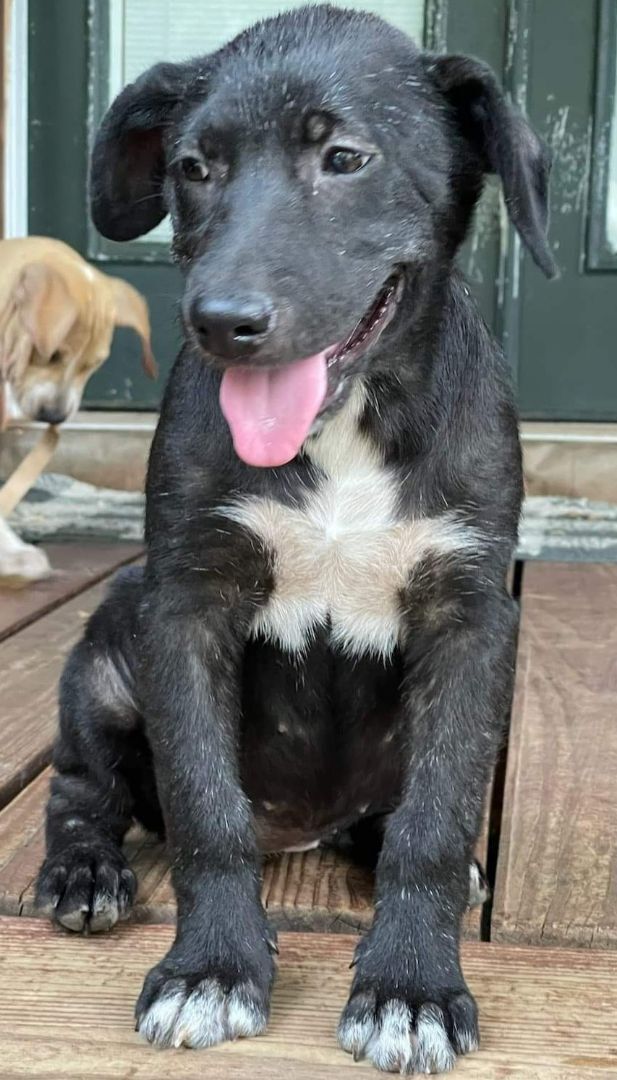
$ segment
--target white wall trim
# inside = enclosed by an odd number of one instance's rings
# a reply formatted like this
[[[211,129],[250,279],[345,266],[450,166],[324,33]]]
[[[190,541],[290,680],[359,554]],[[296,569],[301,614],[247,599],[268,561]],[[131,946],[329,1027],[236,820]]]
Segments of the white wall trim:
[[[8,6],[7,21],[5,100],[6,135],[4,169],[4,236],[9,237],[26,236],[28,229],[28,0],[13,0]]]

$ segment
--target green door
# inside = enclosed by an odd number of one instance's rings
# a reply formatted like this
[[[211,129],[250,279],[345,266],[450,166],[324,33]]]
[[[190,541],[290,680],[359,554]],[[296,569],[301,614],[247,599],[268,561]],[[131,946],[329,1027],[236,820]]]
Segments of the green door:
[[[552,147],[554,158],[552,191],[551,240],[561,276],[557,282],[548,283],[525,262],[521,266],[516,249],[510,261],[509,303],[506,320],[509,354],[518,373],[519,399],[524,417],[535,418],[610,421],[617,417],[617,0],[525,0],[519,4],[517,40],[512,62],[519,97],[534,123]]]
[[[374,9],[435,48],[468,52],[489,61],[553,147],[555,158],[551,239],[562,274],[558,282],[545,282],[506,225],[497,187],[489,183],[462,260],[487,319],[501,338],[517,378],[522,415],[537,419],[617,419],[617,125],[615,110],[617,0],[356,0],[350,5]],[[180,292],[179,274],[169,261],[167,222],[136,242],[119,245],[100,239],[88,223],[86,191],[88,149],[94,129],[110,99],[124,83],[158,59],[177,59],[214,48],[257,17],[300,4],[301,0],[229,0],[225,7],[211,0],[30,0],[30,232],[58,235],[109,272],[125,277],[145,294],[150,304],[155,354],[165,375],[179,347],[177,303]],[[128,331],[119,331],[111,358],[88,384],[86,404],[94,408],[157,408],[162,385],[149,383],[140,370],[138,346]]]

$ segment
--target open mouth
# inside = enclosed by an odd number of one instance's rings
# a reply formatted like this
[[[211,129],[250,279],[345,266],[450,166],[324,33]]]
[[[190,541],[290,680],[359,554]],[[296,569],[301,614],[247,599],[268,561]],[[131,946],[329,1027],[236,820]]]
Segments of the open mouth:
[[[368,350],[381,334],[392,318],[402,290],[402,273],[396,273],[390,277],[381,291],[376,301],[344,341],[326,350],[326,358],[329,371],[335,371],[341,366],[352,362]]]
[[[356,361],[374,345],[394,315],[403,290],[403,275],[399,270],[389,277],[373,304],[346,338],[318,353],[279,368],[260,368],[256,366],[237,366],[226,370],[221,383],[220,398],[221,409],[230,427],[236,452],[247,464],[263,467],[276,467],[291,461],[298,453],[316,419],[340,394],[346,375],[350,373]]]

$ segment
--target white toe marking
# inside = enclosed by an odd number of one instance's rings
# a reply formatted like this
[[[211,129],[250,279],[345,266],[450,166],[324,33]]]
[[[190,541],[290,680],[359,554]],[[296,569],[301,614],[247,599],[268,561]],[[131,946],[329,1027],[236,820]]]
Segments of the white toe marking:
[[[230,1038],[250,1037],[262,1033],[266,1026],[266,1017],[242,989],[234,988],[229,995],[227,1001],[227,1021]]]
[[[418,1012],[415,1025],[412,1010],[400,999],[390,999],[376,1013],[368,1008],[366,1013],[342,1018],[338,1032],[339,1042],[342,1048],[358,1057],[366,1057],[378,1068],[384,1071],[405,1073],[410,1072],[422,1073],[445,1072],[453,1068],[456,1061],[456,1055],[448,1035],[442,1010],[435,1004],[430,1003],[421,1007]],[[466,1040],[472,1050],[471,1040]]]
[[[456,1024],[455,1027],[456,1038],[462,1054],[468,1054],[477,1051],[479,1048],[479,1041],[475,1034],[467,1028],[461,1030]]]
[[[444,1072],[450,1070],[455,1064],[456,1056],[445,1029],[443,1015],[439,1007],[430,1005],[421,1008],[419,1013],[416,1028],[418,1065],[426,1072]]]
[[[171,1038],[178,1015],[184,1003],[186,996],[185,990],[177,987],[175,990],[164,993],[150,1007],[140,1022],[140,1032],[149,1042],[167,1043],[171,1042]]]
[[[357,1056],[362,1053],[372,1033],[374,1025],[371,1017],[368,1016],[362,1019],[354,1018],[343,1018],[339,1024],[338,1033],[338,1039],[339,1043],[344,1050]]]
[[[366,1048],[366,1054],[377,1067],[385,1071],[407,1072],[412,1059],[411,1030],[411,1014],[404,1002],[393,1000],[386,1003],[380,1011],[379,1022]]]
[[[216,979],[209,979],[201,982],[189,996],[182,1008],[174,1029],[173,1040],[174,1046],[178,1047],[182,1045],[207,1047],[223,1041],[226,1037],[225,1022],[225,993]]]
[[[203,979],[189,994],[185,988],[176,986],[170,991],[164,991],[149,1009],[140,1023],[140,1031],[149,1041],[167,1045],[205,1048],[229,1040],[261,1034],[266,1028],[267,1016],[254,999],[256,991],[252,984],[244,984],[234,987],[227,995],[217,978]]]
[[[89,924],[91,931],[110,929],[119,920],[119,908],[116,899],[106,894],[104,897],[98,897],[94,905]]]

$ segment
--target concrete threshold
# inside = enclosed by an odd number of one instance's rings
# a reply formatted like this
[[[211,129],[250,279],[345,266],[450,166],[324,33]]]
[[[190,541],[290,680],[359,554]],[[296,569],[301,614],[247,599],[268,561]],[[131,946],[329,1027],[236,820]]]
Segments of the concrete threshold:
[[[526,421],[521,426],[527,492],[531,495],[560,495],[572,498],[586,498],[617,503],[617,424]],[[84,411],[63,426],[59,445],[49,470],[98,486],[128,491],[143,490],[148,453],[158,416],[153,412]],[[42,427],[38,424],[22,424],[11,428],[0,437],[0,475],[5,476],[11,472],[35,442]]]

